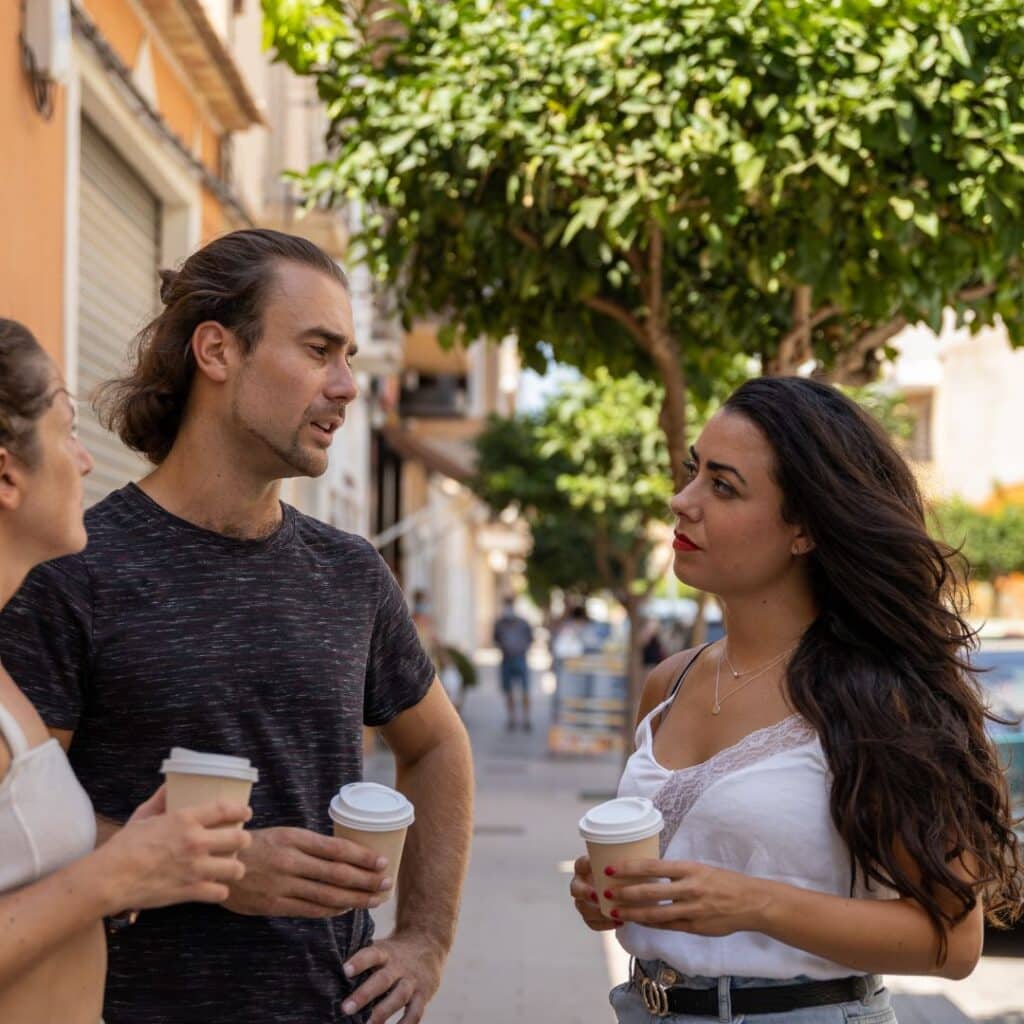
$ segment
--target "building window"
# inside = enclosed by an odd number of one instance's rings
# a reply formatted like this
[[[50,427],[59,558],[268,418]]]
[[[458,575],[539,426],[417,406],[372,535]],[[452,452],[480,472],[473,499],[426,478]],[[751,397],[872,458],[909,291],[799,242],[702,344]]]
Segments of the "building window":
[[[455,374],[427,374],[408,369],[403,375],[399,407],[401,417],[459,418],[466,414],[468,381],[465,375]]]
[[[912,431],[906,443],[907,456],[914,461],[925,463],[934,459],[932,422],[933,414],[933,395],[929,392],[906,395],[905,403],[910,413],[912,425]]]

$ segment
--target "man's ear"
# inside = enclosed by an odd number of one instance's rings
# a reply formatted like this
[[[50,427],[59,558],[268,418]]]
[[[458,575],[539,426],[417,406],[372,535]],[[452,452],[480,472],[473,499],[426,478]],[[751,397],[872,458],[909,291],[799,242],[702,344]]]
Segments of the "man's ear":
[[[237,363],[239,352],[238,341],[232,332],[216,321],[203,321],[195,329],[189,343],[199,371],[211,380],[221,384],[226,380],[233,364]]]
[[[26,480],[26,473],[22,462],[14,456],[9,449],[0,445],[0,511],[15,511],[20,505],[24,496]]]

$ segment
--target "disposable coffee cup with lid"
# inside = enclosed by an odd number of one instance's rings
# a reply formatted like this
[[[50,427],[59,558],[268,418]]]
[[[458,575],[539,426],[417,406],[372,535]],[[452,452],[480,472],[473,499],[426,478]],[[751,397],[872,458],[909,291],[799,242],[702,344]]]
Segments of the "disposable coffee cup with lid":
[[[386,875],[396,882],[408,828],[413,824],[415,816],[413,805],[403,794],[387,786],[370,782],[359,782],[344,785],[330,802],[329,811],[335,836],[347,839],[371,850],[387,859]],[[394,890],[393,886],[381,894],[386,901]]]
[[[259,779],[258,770],[252,766],[248,758],[192,750],[174,746],[160,768],[166,778],[168,811],[172,811],[220,800],[248,804],[253,786]]]
[[[256,783],[259,776],[258,770],[252,766],[249,758],[197,751],[182,747],[173,747],[168,758],[163,761],[161,769],[162,773],[189,774],[220,777]]]
[[[660,858],[660,834],[664,825],[662,814],[647,797],[621,797],[603,803],[591,809],[580,819],[579,830],[587,845],[599,904],[603,914],[608,917],[615,904],[604,896],[605,868],[615,863],[630,860]]]
[[[409,827],[414,821],[414,807],[403,794],[389,787],[374,782],[358,782],[344,785],[331,801],[329,812],[333,822],[355,830],[369,832],[386,832]]]

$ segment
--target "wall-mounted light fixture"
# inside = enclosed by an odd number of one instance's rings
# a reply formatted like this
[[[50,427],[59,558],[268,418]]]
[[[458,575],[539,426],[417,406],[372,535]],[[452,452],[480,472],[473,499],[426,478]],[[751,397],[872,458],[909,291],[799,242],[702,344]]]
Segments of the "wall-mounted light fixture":
[[[21,45],[24,67],[29,78],[36,108],[47,120],[52,116],[56,87],[66,82],[70,71],[72,34],[70,0],[23,0]]]

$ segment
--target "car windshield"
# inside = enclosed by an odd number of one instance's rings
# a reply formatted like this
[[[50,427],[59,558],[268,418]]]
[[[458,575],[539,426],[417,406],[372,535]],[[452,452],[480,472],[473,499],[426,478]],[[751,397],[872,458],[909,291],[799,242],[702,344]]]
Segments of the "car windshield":
[[[1020,720],[1024,713],[1024,643],[1017,649],[994,648],[985,644],[971,659],[976,668],[983,670],[978,677],[988,694],[992,709],[998,716],[1018,720],[1015,725],[1007,726],[993,725],[993,731],[998,732],[1008,730],[1019,733],[1023,730]]]
[[[1024,697],[1024,643],[998,644],[983,642],[980,650],[972,656],[971,661],[977,668],[987,670],[980,673],[978,678],[988,694],[992,712],[1009,722],[989,722],[989,731],[999,748],[1016,813],[1024,815]]]

